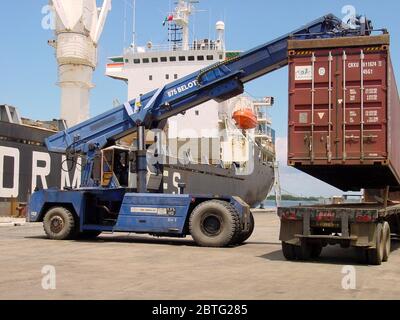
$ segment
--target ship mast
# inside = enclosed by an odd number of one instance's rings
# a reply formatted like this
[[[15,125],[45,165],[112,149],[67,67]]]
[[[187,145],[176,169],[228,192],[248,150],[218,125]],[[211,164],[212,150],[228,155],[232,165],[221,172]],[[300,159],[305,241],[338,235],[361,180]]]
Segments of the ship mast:
[[[190,16],[192,13],[194,8],[193,4],[200,2],[193,0],[178,0],[177,5],[173,14],[173,21],[182,31],[182,50],[189,50],[189,28]]]

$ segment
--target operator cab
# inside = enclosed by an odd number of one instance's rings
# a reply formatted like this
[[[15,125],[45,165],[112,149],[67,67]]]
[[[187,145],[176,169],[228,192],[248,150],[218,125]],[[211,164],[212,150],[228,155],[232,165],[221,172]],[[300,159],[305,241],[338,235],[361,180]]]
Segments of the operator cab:
[[[130,152],[129,148],[113,146],[113,147],[108,148],[101,151],[101,187],[109,187],[111,183],[118,187],[122,187],[129,188],[129,175],[130,171],[131,161],[129,161],[129,156]]]
[[[136,159],[134,150],[127,146],[117,145],[101,150],[101,174],[100,176],[101,186],[107,188],[126,188],[135,190],[137,186],[137,178]],[[153,166],[148,163],[147,186],[148,190],[155,192],[160,190],[162,179],[162,174],[161,167]]]

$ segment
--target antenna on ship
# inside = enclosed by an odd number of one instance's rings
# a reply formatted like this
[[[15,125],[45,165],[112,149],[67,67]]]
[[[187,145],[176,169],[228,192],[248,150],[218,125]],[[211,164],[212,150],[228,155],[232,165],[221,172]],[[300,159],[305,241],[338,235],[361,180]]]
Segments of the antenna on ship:
[[[177,50],[178,46],[182,48],[182,50],[189,50],[189,24],[190,16],[194,10],[194,5],[200,2],[197,0],[179,0],[175,3],[177,6],[173,13],[169,14],[165,19],[163,25],[165,25],[168,21],[169,25],[169,41],[173,43],[173,48]]]
[[[136,0],[132,0],[133,18],[132,41],[131,48],[132,46],[133,51],[135,51],[136,45]]]

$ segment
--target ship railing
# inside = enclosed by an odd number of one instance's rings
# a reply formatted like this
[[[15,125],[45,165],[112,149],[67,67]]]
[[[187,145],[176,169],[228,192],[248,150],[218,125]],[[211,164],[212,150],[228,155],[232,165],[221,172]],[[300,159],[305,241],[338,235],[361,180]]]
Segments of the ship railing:
[[[145,47],[136,47],[134,51],[135,55],[136,54],[151,52],[155,52],[176,51],[188,51],[188,50],[192,51],[221,51],[222,49],[218,43],[212,42],[205,43],[203,42],[196,42],[189,45],[187,50],[184,50],[183,49],[182,45],[176,44],[158,44],[160,45],[149,44]],[[126,50],[132,52],[132,47]]]

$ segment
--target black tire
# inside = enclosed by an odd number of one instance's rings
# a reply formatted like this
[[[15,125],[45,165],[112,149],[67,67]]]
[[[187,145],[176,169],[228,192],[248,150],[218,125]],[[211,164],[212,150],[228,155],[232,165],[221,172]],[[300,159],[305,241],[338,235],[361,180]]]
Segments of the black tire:
[[[368,249],[367,249],[363,247],[355,247],[355,249],[357,261],[360,264],[367,264],[368,262]]]
[[[80,233],[79,233],[77,237],[78,239],[87,240],[94,239],[99,236],[102,232],[100,231],[85,231]]]
[[[250,238],[254,231],[255,225],[254,217],[252,213],[250,212],[249,230],[245,231],[241,231],[233,242],[233,244],[238,245],[242,244],[243,243]]]
[[[300,246],[295,246],[295,250],[296,256],[298,260],[306,261],[310,259],[311,258],[312,250],[312,246],[305,242],[302,242]]]
[[[295,247],[297,246],[282,241],[282,251],[285,258],[290,261],[296,260],[296,256]]]
[[[216,200],[210,200],[202,203],[195,208],[190,215],[189,224],[189,231],[194,240],[199,246],[208,247],[224,247],[230,245],[235,239],[240,231],[240,220],[239,215],[234,207],[227,202]]]
[[[310,258],[315,259],[319,257],[321,255],[323,247],[322,244],[316,243],[312,244],[310,244],[311,249],[310,254]]]
[[[63,240],[72,239],[76,237],[76,224],[74,216],[69,210],[63,207],[54,207],[47,211],[44,217],[43,224],[44,230],[48,238],[54,240]]]
[[[376,235],[375,248],[368,249],[368,263],[371,265],[381,265],[381,264],[383,260],[384,248],[383,229],[383,225],[382,223],[378,223],[376,229]]]
[[[387,262],[389,258],[391,250],[391,235],[390,226],[388,222],[384,222],[383,225],[383,236],[384,250],[382,260],[383,262]]]

